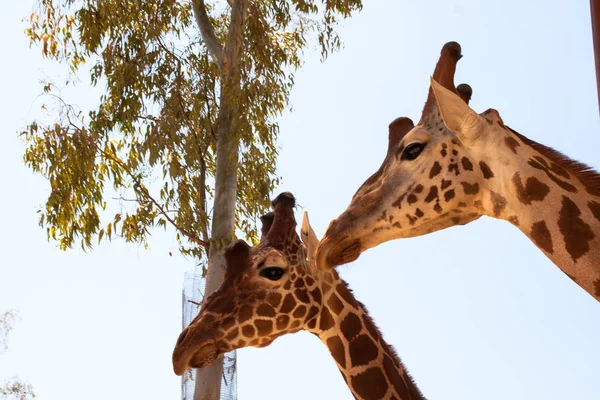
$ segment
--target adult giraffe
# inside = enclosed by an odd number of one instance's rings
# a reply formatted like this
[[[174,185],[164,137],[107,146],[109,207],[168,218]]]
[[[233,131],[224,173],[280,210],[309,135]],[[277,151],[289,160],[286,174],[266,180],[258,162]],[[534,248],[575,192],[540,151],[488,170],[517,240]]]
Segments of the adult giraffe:
[[[415,400],[424,399],[393,350],[385,341],[362,304],[358,302],[336,272],[319,270],[313,261],[318,241],[309,225],[306,213],[302,228],[303,245],[295,231],[296,223],[293,212],[295,201],[291,194],[283,193],[273,201],[275,212],[263,217],[263,238],[257,247],[251,248],[242,240],[233,243],[225,251],[227,267],[226,276],[220,289],[207,298],[199,314],[180,335],[173,353],[173,365],[176,374],[181,375],[189,368],[199,368],[211,365],[222,353],[248,346],[265,347],[281,335],[306,330],[317,335],[328,348],[354,397],[358,399]]]
[[[462,57],[459,43],[451,42],[444,46],[433,76],[427,101],[420,120],[416,127],[409,118],[398,118],[390,124],[388,151],[381,167],[357,191],[347,209],[330,224],[317,250],[317,261],[320,268],[326,269],[355,260],[364,251],[389,240],[418,236],[449,227],[468,223],[484,215],[509,221],[524,233],[566,274],[600,302],[600,175],[589,167],[525,137],[506,126],[494,108],[478,114],[467,105],[472,91],[465,85],[454,88],[454,74],[457,61]]]

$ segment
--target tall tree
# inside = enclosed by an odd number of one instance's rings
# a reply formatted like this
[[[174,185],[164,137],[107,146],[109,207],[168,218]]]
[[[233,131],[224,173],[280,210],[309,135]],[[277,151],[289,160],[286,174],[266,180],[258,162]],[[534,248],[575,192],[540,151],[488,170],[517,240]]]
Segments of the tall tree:
[[[280,180],[275,174],[277,126],[276,118],[286,108],[296,69],[302,65],[301,53],[313,39],[319,43],[323,60],[341,45],[335,30],[337,22],[362,7],[360,0],[232,0],[207,3],[203,0],[39,0],[39,11],[31,14],[26,32],[32,43],[40,46],[43,56],[69,66],[69,72],[64,83],[46,82],[43,89],[48,100],[42,107],[52,110],[52,120],[34,121],[21,132],[28,146],[24,158],[27,165],[49,179],[51,190],[44,208],[40,212],[40,225],[46,228],[48,237],[57,241],[61,249],[67,249],[78,243],[85,249],[114,236],[146,245],[152,226],[173,227],[182,252],[197,258],[207,271],[205,296],[221,285],[224,269],[220,251],[238,233],[253,241],[257,238],[255,220],[268,206],[269,194]],[[76,83],[84,68],[89,66],[90,84],[106,86],[95,109],[81,110],[60,94],[60,88]],[[219,394],[222,362],[197,373],[196,398],[217,399]]]

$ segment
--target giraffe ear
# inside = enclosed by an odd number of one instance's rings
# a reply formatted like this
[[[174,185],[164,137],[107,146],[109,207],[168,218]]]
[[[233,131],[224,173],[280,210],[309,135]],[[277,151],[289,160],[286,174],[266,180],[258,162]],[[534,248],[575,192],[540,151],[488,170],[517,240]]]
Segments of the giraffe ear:
[[[316,250],[319,243],[319,240],[316,235],[309,222],[308,214],[305,210],[304,212],[301,230],[301,238],[307,249],[307,255],[308,261],[314,261],[316,258]]]
[[[447,128],[457,133],[460,138],[467,143],[475,140],[480,136],[483,131],[483,124],[478,114],[473,110],[469,106],[459,95],[447,89],[438,83],[431,77],[431,86],[443,120]]]

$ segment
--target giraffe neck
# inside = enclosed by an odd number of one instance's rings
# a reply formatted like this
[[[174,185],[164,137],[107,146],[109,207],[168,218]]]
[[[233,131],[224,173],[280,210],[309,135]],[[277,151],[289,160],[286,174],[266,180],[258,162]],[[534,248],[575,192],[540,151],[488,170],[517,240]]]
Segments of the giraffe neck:
[[[361,400],[380,399],[419,400],[424,399],[416,385],[408,374],[392,347],[387,344],[365,309],[363,305],[356,300],[344,282],[336,276],[331,281],[334,285],[324,289],[323,303],[320,320],[315,329],[312,333],[316,334],[328,348],[354,397]]]
[[[498,137],[494,159],[489,161],[497,173],[487,174],[486,181],[488,189],[482,199],[482,205],[486,214],[493,217],[504,219],[516,226],[568,276],[600,302],[600,177],[592,172],[585,172],[587,167],[568,159],[554,150],[538,144],[507,128],[505,137]]]

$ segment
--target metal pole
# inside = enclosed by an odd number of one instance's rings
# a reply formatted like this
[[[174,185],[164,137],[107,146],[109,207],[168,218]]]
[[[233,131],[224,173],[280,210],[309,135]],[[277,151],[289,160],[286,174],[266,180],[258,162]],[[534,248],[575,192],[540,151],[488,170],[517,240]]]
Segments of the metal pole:
[[[593,43],[595,62],[595,66],[597,86],[597,91],[599,106],[600,108],[600,0],[590,0],[591,9],[592,29]]]

